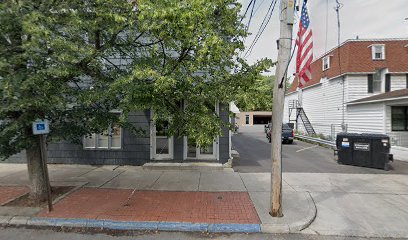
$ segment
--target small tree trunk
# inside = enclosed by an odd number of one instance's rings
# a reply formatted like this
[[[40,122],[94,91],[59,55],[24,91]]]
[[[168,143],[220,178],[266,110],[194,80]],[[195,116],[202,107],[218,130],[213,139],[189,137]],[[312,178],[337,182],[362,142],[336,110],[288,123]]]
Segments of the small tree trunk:
[[[42,164],[41,157],[41,153],[39,140],[36,140],[35,144],[30,148],[26,150],[27,163],[29,178],[31,184],[30,189],[31,187],[30,197],[38,201],[38,202],[47,200],[47,183],[44,177],[44,170]]]

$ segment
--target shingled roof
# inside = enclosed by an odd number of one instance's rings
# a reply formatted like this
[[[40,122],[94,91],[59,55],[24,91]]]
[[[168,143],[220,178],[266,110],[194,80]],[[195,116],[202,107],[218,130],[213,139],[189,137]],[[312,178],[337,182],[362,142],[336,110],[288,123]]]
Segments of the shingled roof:
[[[384,93],[364,98],[349,102],[348,104],[354,104],[370,102],[378,102],[397,99],[403,98],[407,98],[408,100],[408,88],[406,89],[402,89]]]
[[[311,70],[312,78],[304,87],[311,86],[320,83],[321,78],[331,79],[345,74],[360,73],[375,73],[376,69],[388,68],[389,73],[408,73],[408,39],[389,39],[359,40],[355,39],[353,40],[349,40],[318,58],[311,63]],[[385,44],[385,60],[373,60],[370,46],[374,44]],[[330,68],[324,71],[322,68],[322,59],[327,56],[330,56]],[[298,84],[296,77],[287,92],[288,94],[296,91]]]

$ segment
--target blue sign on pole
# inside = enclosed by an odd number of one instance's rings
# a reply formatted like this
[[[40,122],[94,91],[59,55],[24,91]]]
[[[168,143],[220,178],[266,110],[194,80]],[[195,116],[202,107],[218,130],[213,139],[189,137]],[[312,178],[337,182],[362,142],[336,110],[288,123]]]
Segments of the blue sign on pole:
[[[36,124],[37,128],[37,131],[40,131],[45,130],[45,124],[39,123],[40,124]]]
[[[48,120],[37,120],[35,121],[34,121],[32,126],[33,132],[34,135],[47,134],[49,133],[49,124]]]

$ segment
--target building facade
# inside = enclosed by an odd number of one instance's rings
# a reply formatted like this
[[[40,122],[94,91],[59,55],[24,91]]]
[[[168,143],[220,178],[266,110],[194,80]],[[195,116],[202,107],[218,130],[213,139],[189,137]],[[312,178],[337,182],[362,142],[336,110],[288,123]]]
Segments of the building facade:
[[[131,130],[119,128],[114,126],[107,131],[111,134],[95,134],[89,138],[84,138],[82,144],[75,144],[67,142],[52,143],[48,145],[48,163],[74,164],[107,165],[142,165],[148,162],[188,162],[207,161],[225,164],[231,157],[231,133],[229,129],[224,126],[222,135],[214,139],[213,145],[202,149],[186,137],[166,137],[166,125],[159,125],[154,123],[151,110],[132,112],[129,116],[129,122],[135,126],[143,129],[146,134],[135,135]],[[230,121],[228,104],[217,104],[216,109],[221,120],[226,122]],[[7,160],[9,162],[25,162],[25,153],[23,152],[14,156]]]
[[[272,112],[270,111],[253,111],[251,112],[240,112],[237,116],[237,123],[238,127],[240,126],[244,126],[263,125],[267,124],[272,121],[271,120],[272,116]]]
[[[340,46],[326,53],[311,63],[312,79],[300,89],[296,78],[285,95],[284,121],[296,122],[299,132],[312,132],[317,135],[323,135],[329,138],[335,138],[336,134],[343,131],[362,133],[384,133],[390,135],[393,145],[408,147],[407,111],[408,65],[408,39],[391,39],[359,40],[347,40]],[[303,122],[309,122],[314,131],[307,131],[307,125]],[[301,111],[305,112],[302,117]]]

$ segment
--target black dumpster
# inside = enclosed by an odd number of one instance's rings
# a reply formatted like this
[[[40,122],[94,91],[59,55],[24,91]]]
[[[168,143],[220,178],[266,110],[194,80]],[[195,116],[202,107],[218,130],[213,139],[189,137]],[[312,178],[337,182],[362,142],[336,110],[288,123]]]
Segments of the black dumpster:
[[[351,165],[374,168],[388,170],[388,163],[392,158],[392,154],[390,154],[390,145],[389,136],[382,134],[368,134],[346,133],[338,133],[336,140],[336,145],[338,152],[338,162],[342,164]]]

